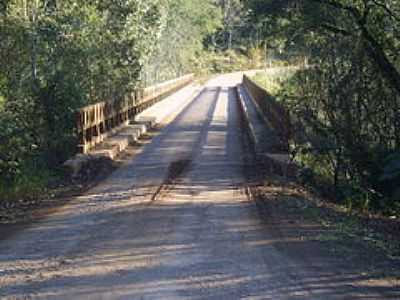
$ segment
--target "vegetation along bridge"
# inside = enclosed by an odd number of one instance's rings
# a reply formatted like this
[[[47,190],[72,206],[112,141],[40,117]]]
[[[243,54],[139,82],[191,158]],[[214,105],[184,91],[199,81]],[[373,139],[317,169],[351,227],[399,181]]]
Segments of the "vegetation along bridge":
[[[400,2],[396,0],[328,1],[217,0],[33,1],[5,0],[0,8],[0,299],[400,299],[400,151],[399,38]]]

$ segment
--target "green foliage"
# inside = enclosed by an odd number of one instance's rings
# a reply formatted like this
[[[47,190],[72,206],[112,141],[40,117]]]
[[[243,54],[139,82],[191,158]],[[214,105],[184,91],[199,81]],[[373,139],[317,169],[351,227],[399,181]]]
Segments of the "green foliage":
[[[242,0],[215,0],[217,6],[221,9],[222,15],[222,25],[210,38],[209,42],[211,47],[222,51],[235,49],[243,45],[243,41],[242,38],[248,35],[244,33],[249,30],[249,24],[251,28],[251,24],[247,22],[247,11]]]
[[[379,179],[381,181],[382,187],[388,191],[388,195],[390,200],[390,205],[396,207],[399,212],[400,210],[400,184],[399,186],[400,180],[400,153],[397,152],[390,155],[385,158],[383,166],[383,170]]]
[[[210,73],[227,73],[247,69],[251,66],[251,61],[246,54],[241,53],[237,51],[229,50],[224,51],[211,51],[207,53],[203,57],[203,71]]]
[[[282,92],[286,82],[295,74],[296,68],[292,67],[285,67],[281,68],[278,67],[274,68],[269,68],[262,72],[258,72],[252,79],[254,81],[264,88],[267,92],[273,96],[279,101],[279,97]]]
[[[58,175],[57,173],[51,172],[46,169],[39,169],[32,166],[19,166],[20,172],[14,176],[13,180],[13,184],[8,184],[2,181],[0,183],[0,193],[2,196],[0,200],[14,201],[25,200],[37,199],[39,197],[43,197],[47,190],[49,183],[54,182]]]
[[[400,27],[400,7],[398,1],[354,1],[340,0],[324,1],[316,0],[298,1],[252,0],[247,2],[253,22],[263,25],[267,46],[304,57],[304,64],[309,66],[298,72],[281,88],[278,96],[291,111],[294,133],[292,149],[297,155],[298,162],[305,167],[303,179],[310,182],[348,206],[366,209],[376,209],[393,212],[393,208],[398,207],[400,192],[398,187],[400,183],[398,158],[397,154],[400,148],[399,108],[400,104],[400,79],[398,53],[400,49],[400,39],[398,34]],[[269,88],[273,90],[274,86],[270,84]]]
[[[188,0],[168,0],[168,4],[166,8],[166,18],[157,47],[147,62],[145,66],[144,78],[147,84],[157,82],[179,76],[185,73],[194,72],[201,73],[206,66],[204,64],[204,56],[208,56],[204,49],[204,42],[206,38],[221,26],[221,13],[211,0],[202,1]]]
[[[400,179],[400,153],[396,153],[391,155],[386,158],[384,167],[382,175],[380,178],[381,181],[389,181],[396,180]]]
[[[221,13],[214,1],[174,0],[137,0],[117,1],[107,0],[85,1],[68,0],[62,1],[31,1],[7,0],[0,5],[0,180],[3,196],[21,192],[25,188],[46,185],[46,177],[40,173],[55,169],[75,152],[77,141],[75,125],[76,111],[83,106],[100,101],[121,99],[140,85],[149,84],[203,68],[204,40],[221,26]],[[29,186],[29,178],[36,182]]]
[[[165,19],[164,13],[165,1],[159,0],[131,0],[119,2],[105,0],[80,2],[72,0],[60,1],[27,1],[9,0],[0,15],[0,184],[14,190],[20,185],[29,186],[21,181],[28,174],[35,180],[34,172],[28,170],[54,168],[74,153],[76,147],[75,114],[79,108],[90,103],[112,99],[120,99],[135,88],[138,84],[143,67],[157,45]]]
[[[294,130],[294,142],[298,161],[306,167],[314,170],[316,179],[325,186],[334,186],[334,191],[328,188],[327,192],[354,207],[383,209],[394,204],[395,200],[393,196],[398,185],[397,164],[395,157],[388,159],[386,155],[395,149],[398,136],[398,128],[394,125],[396,121],[395,108],[397,104],[396,92],[381,78],[376,78],[373,67],[368,71],[359,72],[347,66],[357,66],[346,62],[340,70],[340,63],[321,65],[312,69],[300,71],[286,84],[279,97],[283,100],[291,111]],[[352,82],[347,78],[351,74]]]

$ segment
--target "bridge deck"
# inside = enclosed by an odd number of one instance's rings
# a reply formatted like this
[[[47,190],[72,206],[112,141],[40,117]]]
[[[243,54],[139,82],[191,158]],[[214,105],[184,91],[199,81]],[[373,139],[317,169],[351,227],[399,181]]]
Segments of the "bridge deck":
[[[244,153],[239,125],[239,108],[233,88],[241,79],[240,74],[216,78],[207,84],[201,94],[188,104],[172,123],[165,127],[141,153],[99,185],[75,200],[55,214],[0,243],[0,296],[12,298],[70,299],[259,299],[373,299],[382,297],[380,293],[361,284],[355,285],[356,279],[363,279],[338,257],[318,255],[288,249],[315,249],[314,243],[304,241],[289,234],[279,236],[290,224],[267,226],[261,217],[255,203],[249,200],[244,192],[243,158]]]

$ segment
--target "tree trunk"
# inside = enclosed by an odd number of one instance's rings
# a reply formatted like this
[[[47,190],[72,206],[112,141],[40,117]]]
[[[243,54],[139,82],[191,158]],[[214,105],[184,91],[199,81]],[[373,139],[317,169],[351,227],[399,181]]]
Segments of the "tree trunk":
[[[390,61],[387,56],[382,47],[372,36],[364,26],[362,29],[362,35],[367,43],[367,49],[369,56],[373,59],[380,69],[385,77],[396,91],[400,94],[400,74],[394,65]]]

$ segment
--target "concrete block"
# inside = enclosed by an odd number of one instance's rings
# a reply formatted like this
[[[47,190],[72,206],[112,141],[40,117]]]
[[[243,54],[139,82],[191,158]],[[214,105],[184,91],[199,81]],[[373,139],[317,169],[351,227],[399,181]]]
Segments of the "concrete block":
[[[63,164],[72,178],[76,178],[84,167],[88,162],[90,160],[90,156],[86,154],[77,154],[72,158],[68,160]]]
[[[128,136],[118,135],[118,134],[114,136],[103,142],[103,143],[106,147],[109,146],[114,147],[112,146],[117,146],[118,148],[118,152],[120,152],[127,148],[132,138]]]
[[[112,160],[117,156],[120,151],[120,145],[116,144],[115,145],[111,144],[102,144],[101,147],[98,148],[91,151],[89,155],[96,158],[108,158]]]
[[[143,134],[147,132],[148,128],[145,124],[132,124],[128,125],[128,130],[134,132],[134,134],[138,134],[139,135],[138,137]]]
[[[139,116],[135,117],[135,123],[140,125],[144,125],[148,127],[152,127],[156,124],[157,120],[157,118],[156,117],[146,116]]]

